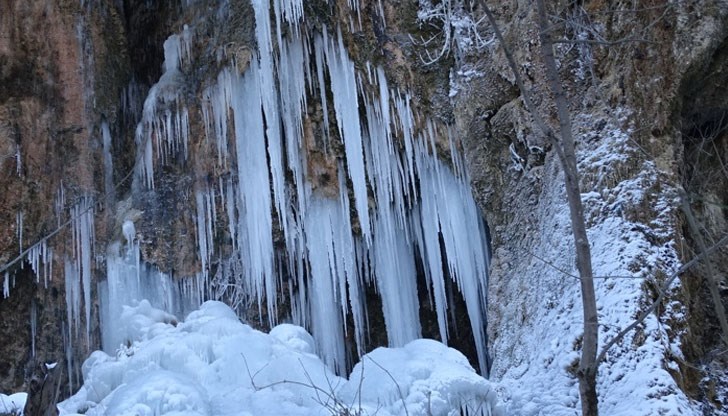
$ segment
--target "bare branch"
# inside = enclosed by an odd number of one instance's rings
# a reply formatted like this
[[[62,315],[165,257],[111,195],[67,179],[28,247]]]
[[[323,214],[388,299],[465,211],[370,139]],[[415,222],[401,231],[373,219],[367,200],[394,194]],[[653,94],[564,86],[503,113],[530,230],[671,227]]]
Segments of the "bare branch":
[[[582,278],[561,268],[557,266],[551,262],[540,256],[534,253],[529,250],[525,250],[526,253],[540,261],[557,271],[567,276],[578,280]],[[647,278],[642,276],[622,275],[608,275],[604,276],[593,276],[592,279],[604,279],[602,280],[611,279],[643,279]]]
[[[372,361],[375,365],[385,372],[395,385],[403,405],[404,411],[406,416],[409,416],[404,396],[401,389],[399,384],[389,371],[372,358],[370,355],[364,356]]]
[[[39,241],[25,249],[16,257],[3,265],[0,269],[0,274],[6,272],[17,263],[25,258],[29,252],[42,243],[52,238],[63,230],[64,228],[95,207],[95,203],[70,218],[51,232],[42,237]],[[129,172],[115,185],[113,189],[103,195],[102,201],[104,200],[114,192],[134,173],[136,167],[136,163]]]
[[[705,278],[707,284],[714,304],[714,308],[723,334],[722,338],[724,343],[728,346],[728,322],[725,311],[717,284],[714,278],[717,274],[712,263],[707,260],[706,265],[708,269],[708,274]],[[687,197],[683,191],[681,194],[681,208],[686,218],[691,234],[696,242],[701,253],[707,252],[706,244],[688,201]]]
[[[545,136],[547,136],[551,141],[555,140],[555,135],[552,129],[546,123],[541,116],[535,105],[534,105],[529,92],[524,83],[517,65],[513,56],[505,41],[499,26],[492,12],[484,0],[478,0],[479,5],[482,7],[494,32],[496,38],[500,44],[515,80],[516,85],[521,93],[526,108],[533,118],[535,123]],[[555,148],[560,158],[563,158],[563,150],[558,144]]]
[[[646,39],[630,37],[620,39],[611,41],[603,40],[581,39],[557,39],[552,42],[555,44],[584,44],[604,46],[614,46],[626,43],[640,43],[657,44],[660,42],[651,41]]]

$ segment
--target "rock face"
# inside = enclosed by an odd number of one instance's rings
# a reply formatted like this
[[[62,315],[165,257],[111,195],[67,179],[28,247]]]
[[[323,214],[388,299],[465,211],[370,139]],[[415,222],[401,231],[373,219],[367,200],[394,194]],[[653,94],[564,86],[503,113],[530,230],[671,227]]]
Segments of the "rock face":
[[[725,160],[726,125],[725,66],[725,40],[728,35],[726,2],[709,2],[699,6],[665,5],[638,11],[610,11],[609,6],[597,1],[573,6],[563,3],[552,6],[559,22],[553,31],[556,39],[575,40],[556,45],[556,52],[574,123],[581,181],[596,274],[639,276],[645,281],[638,285],[626,279],[598,279],[597,296],[603,328],[600,332],[602,345],[630,321],[615,321],[614,293],[627,295],[631,317],[651,304],[680,261],[685,262],[700,252],[680,209],[680,190],[684,190],[708,246],[725,235],[725,171],[719,160]],[[457,126],[463,134],[473,186],[490,225],[494,252],[489,284],[489,336],[495,380],[515,378],[540,392],[558,391],[558,379],[544,380],[540,372],[565,374],[576,363],[580,328],[565,321],[581,322],[578,285],[568,274],[575,274],[573,251],[559,161],[527,114],[500,44],[491,44],[478,53],[469,53],[456,65],[458,92],[454,98]],[[680,276],[680,284],[672,285],[661,307],[611,352],[600,368],[599,390],[612,392],[622,400],[639,394],[613,387],[631,383],[622,366],[635,358],[634,350],[651,350],[651,337],[682,348],[653,348],[655,363],[643,366],[670,373],[659,378],[665,396],[680,397],[682,409],[689,409],[685,396],[702,403],[705,412],[725,411],[725,360],[715,353],[721,348],[718,321],[705,279],[710,277],[703,264]],[[542,116],[555,127],[555,115],[539,52],[536,13],[532,4],[518,1],[490,4]],[[601,410],[614,415],[621,409],[619,402],[604,396]],[[715,270],[725,270],[725,246],[710,258]],[[560,352],[555,355],[531,340],[535,332]],[[558,359],[570,353],[573,361]],[[549,399],[530,397],[541,404]],[[723,289],[722,304],[728,300]],[[726,278],[718,272],[717,281]]]
[[[24,348],[2,349],[6,356],[0,378],[0,390],[15,390],[26,388],[37,363],[74,361],[77,365],[94,341],[83,336],[77,339],[78,350],[67,355],[63,348],[67,338],[76,336],[64,323],[66,308],[62,260],[71,256],[73,248],[58,241],[71,241],[69,229],[61,229],[56,238],[14,261],[15,257],[68,220],[72,208],[81,198],[96,194],[100,188],[96,176],[104,168],[95,161],[100,158],[100,119],[104,113],[113,118],[113,108],[108,99],[121,92],[113,79],[123,73],[125,66],[117,67],[114,39],[121,35],[115,9],[102,7],[82,9],[77,2],[10,2],[0,4],[0,143],[3,173],[0,184],[4,192],[0,212],[3,228],[0,232],[0,256],[3,264],[14,263],[3,268],[8,298],[0,302],[3,313],[3,338]],[[108,85],[103,98],[96,102],[96,86]],[[99,222],[97,231],[98,243],[104,242],[104,224]],[[63,375],[64,385],[68,385],[68,371]],[[35,336],[34,351],[30,347],[33,332]],[[77,385],[78,379],[74,373],[71,385]],[[105,37],[101,36],[103,20]],[[50,262],[57,264],[51,271]]]
[[[109,242],[121,239],[121,224],[128,219],[135,221],[144,261],[179,277],[199,274],[204,263],[198,254],[195,189],[230,179],[235,166],[219,162],[214,143],[205,140],[205,113],[189,111],[189,160],[178,152],[155,166],[153,190],[132,172],[139,161],[136,127],[143,117],[145,97],[163,73],[165,39],[175,33],[194,32],[181,79],[170,80],[178,100],[157,102],[158,113],[201,103],[221,69],[234,63],[238,72],[246,71],[256,47],[253,8],[248,2],[127,2],[7,1],[0,3],[0,189],[6,190],[0,206],[0,263],[4,264],[70,219],[73,207],[89,196],[95,201],[95,228],[90,337],[84,337],[85,315],[82,311],[80,333],[68,328],[64,259],[76,257],[69,226],[47,241],[53,263],[40,261],[40,279],[34,282],[29,259],[9,268],[9,298],[0,300],[1,326],[0,390],[26,390],[36,362],[59,361],[64,372],[60,384],[78,385],[78,364],[90,348],[98,348],[96,283],[104,279],[103,255]],[[700,3],[655,5],[632,11],[598,1],[553,4],[556,37],[565,41],[555,47],[563,82],[570,100],[595,270],[601,277],[633,275],[639,279],[599,279],[597,295],[604,327],[599,336],[605,342],[657,297],[660,287],[679,266],[699,253],[698,236],[689,230],[679,203],[682,188],[708,246],[728,232],[725,207],[728,203],[728,3],[718,0]],[[461,137],[473,191],[488,223],[493,254],[488,293],[488,335],[493,377],[515,392],[510,400],[527,415],[527,402],[547,403],[549,397],[570,396],[564,407],[574,406],[572,368],[579,349],[580,311],[578,287],[573,278],[573,251],[559,160],[527,113],[502,50],[477,4],[402,0],[358,1],[360,28],[354,29],[349,2],[304,1],[309,31],[342,24],[342,41],[360,71],[369,62],[382,67],[391,85],[411,94],[413,106],[435,123],[437,153],[446,161],[450,152],[443,131]],[[680,276],[658,310],[611,351],[601,369],[599,383],[605,414],[619,412],[621,396],[650,401],[667,398],[685,408],[726,409],[726,357],[720,353],[719,325],[705,278],[715,269],[725,283],[726,248],[710,257],[713,268],[701,265]],[[542,116],[556,128],[551,96],[541,62],[535,11],[528,1],[489,2]],[[346,151],[333,132],[329,151],[323,151],[324,108],[312,104],[302,130],[312,188],[324,195],[338,195],[338,167]],[[649,396],[649,390],[621,391],[641,370],[656,374],[659,394]],[[437,338],[436,317],[422,308],[423,334]],[[229,232],[220,229],[212,237],[222,255],[231,252]],[[253,322],[266,320],[255,305],[238,310]],[[450,332],[471,330],[462,312]],[[276,248],[284,244],[281,225],[274,223]],[[474,346],[465,341],[459,347],[473,360]],[[372,313],[372,325],[384,332],[382,318]],[[77,348],[68,356],[64,347],[71,338]],[[452,21],[443,18],[444,5],[451,5]],[[280,315],[290,312],[281,293]],[[382,309],[374,295],[369,310]],[[518,383],[533,385],[533,392],[524,392]],[[458,312],[465,308],[461,299],[453,299]],[[373,336],[372,347],[387,341]],[[421,305],[427,293],[420,281]],[[112,140],[104,144],[105,125]],[[351,227],[362,232],[355,217]]]

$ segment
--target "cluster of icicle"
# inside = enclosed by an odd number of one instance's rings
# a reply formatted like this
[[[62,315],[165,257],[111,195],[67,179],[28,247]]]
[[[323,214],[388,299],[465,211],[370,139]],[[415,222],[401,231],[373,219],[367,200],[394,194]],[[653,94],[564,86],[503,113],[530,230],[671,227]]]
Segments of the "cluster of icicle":
[[[67,209],[64,188],[62,183],[55,199],[55,212],[59,229],[64,225],[63,219],[68,215],[70,230],[70,253],[62,257],[63,274],[67,315],[63,331],[64,347],[67,361],[69,378],[69,387],[72,391],[74,383],[80,383],[80,375],[74,366],[73,357],[79,344],[89,347],[91,338],[92,291],[93,271],[94,267],[95,211],[94,201],[91,197],[83,196]],[[29,264],[38,285],[42,282],[47,289],[54,276],[53,267],[58,260],[49,241],[52,235],[46,236],[33,245],[24,249],[22,234],[24,227],[24,215],[21,211],[17,216],[18,241],[22,258],[20,265],[21,270]],[[34,300],[31,305],[30,321],[31,335],[31,354],[35,356],[38,314]],[[15,284],[16,276],[8,271],[4,274],[3,289],[3,296],[7,298]]]
[[[436,127],[427,120],[418,124],[426,127],[415,129],[416,114],[407,95],[389,88],[383,69],[367,65],[365,71],[357,71],[344,46],[340,30],[307,35],[301,28],[304,10],[300,1],[274,1],[275,27],[271,27],[269,1],[254,1],[258,52],[243,75],[234,65],[221,71],[215,84],[205,90],[202,109],[207,139],[214,142],[219,168],[235,170],[229,176],[196,192],[197,236],[203,279],[210,280],[209,269],[216,255],[213,239],[217,227],[228,226],[236,267],[218,267],[217,279],[236,282],[236,287],[268,309],[264,314],[274,325],[277,314],[276,295],[287,280],[294,321],[311,329],[325,362],[341,373],[345,367],[344,332],[352,331],[361,355],[368,327],[363,287],[373,283],[381,297],[389,345],[398,347],[421,336],[417,287],[418,270],[423,270],[437,315],[442,342],[448,340],[446,279],[453,279],[465,300],[483,373],[486,361],[484,325],[488,258],[484,226],[450,137],[453,170],[435,156]],[[190,47],[191,31],[187,27],[182,34],[170,37],[164,45],[166,71],[147,99],[138,134],[140,176],[149,187],[154,187],[154,162],[164,163],[172,154],[187,157],[188,111],[179,104],[174,89]],[[323,110],[323,128],[328,129],[328,110],[333,108],[345,156],[338,169],[338,197],[322,196],[309,185],[302,124],[307,112],[307,97],[317,97]],[[285,250],[274,250],[274,223],[278,224],[285,241]],[[323,141],[327,147],[333,132],[324,130]],[[354,328],[347,328],[347,314],[353,317]],[[277,35],[277,48],[273,48],[272,35]],[[354,234],[352,219],[361,231]]]

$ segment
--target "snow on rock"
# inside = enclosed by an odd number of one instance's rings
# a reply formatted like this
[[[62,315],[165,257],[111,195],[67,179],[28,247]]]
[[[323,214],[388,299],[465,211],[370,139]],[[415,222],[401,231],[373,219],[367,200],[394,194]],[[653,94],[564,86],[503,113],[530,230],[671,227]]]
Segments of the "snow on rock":
[[[577,416],[580,408],[577,380],[573,373],[579,361],[583,318],[568,208],[563,188],[563,177],[557,160],[552,159],[543,167],[543,176],[549,175],[540,197],[540,203],[531,209],[539,222],[529,235],[534,235],[522,257],[513,257],[501,250],[496,250],[492,286],[501,296],[490,304],[489,321],[498,327],[498,336],[490,339],[493,364],[491,375],[499,387],[499,398],[511,413],[526,416]],[[580,154],[583,186],[582,193],[592,255],[600,330],[599,337],[600,349],[650,304],[651,299],[644,296],[645,281],[654,281],[657,269],[668,276],[680,266],[672,235],[674,225],[671,220],[675,204],[670,186],[653,162],[636,164],[627,153],[636,151],[629,147],[627,134],[614,127],[602,132],[599,140],[581,142]],[[639,327],[610,349],[599,369],[597,384],[600,415],[696,415],[700,413],[666,369],[672,364],[666,351],[680,350],[668,336],[669,320],[650,314]]]
[[[76,394],[57,406],[61,415],[221,415],[328,415],[347,410],[359,415],[457,415],[463,407],[471,414],[496,415],[503,413],[495,402],[495,391],[488,381],[477,375],[461,353],[433,340],[416,340],[401,348],[380,348],[364,356],[354,369],[350,381],[337,376],[314,353],[313,338],[301,327],[285,324],[273,328],[269,334],[262,333],[241,322],[229,307],[220,302],[209,301],[190,314],[184,322],[175,325],[169,314],[154,308],[146,300],[133,307],[125,307],[123,319],[135,332],[136,340],[128,346],[123,346],[112,356],[101,351],[93,352],[83,365],[84,384]]]
[[[0,414],[4,414],[17,415],[22,416],[25,405],[27,398],[27,393],[16,393],[11,395],[0,394]]]

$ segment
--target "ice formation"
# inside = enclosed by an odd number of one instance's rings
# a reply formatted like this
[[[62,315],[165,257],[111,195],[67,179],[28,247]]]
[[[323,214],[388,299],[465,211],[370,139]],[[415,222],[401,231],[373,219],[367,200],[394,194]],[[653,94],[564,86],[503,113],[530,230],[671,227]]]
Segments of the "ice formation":
[[[121,227],[125,243],[116,242],[106,249],[106,280],[98,282],[103,348],[109,353],[132,342],[128,323],[119,319],[127,306],[146,299],[154,306],[179,315],[206,299],[227,299],[237,306],[259,305],[259,318],[274,327],[279,317],[278,298],[285,297],[292,321],[313,331],[315,349],[330,368],[343,375],[353,356],[362,356],[369,328],[365,290],[373,287],[381,298],[389,346],[404,347],[421,336],[419,286],[425,282],[436,311],[442,343],[448,343],[448,287],[457,286],[466,303],[483,375],[488,373],[485,352],[485,301],[488,252],[483,223],[460,165],[454,136],[417,113],[409,96],[389,86],[383,69],[367,63],[358,69],[345,48],[341,30],[323,27],[320,33],[302,32],[303,2],[299,0],[273,1],[273,21],[269,1],[253,1],[258,49],[245,69],[234,62],[220,71],[216,80],[203,91],[201,109],[206,138],[216,153],[216,179],[198,181],[194,188],[195,232],[201,270],[196,276],[176,280],[141,261],[134,223],[126,220]],[[188,104],[181,93],[191,58],[194,30],[187,27],[164,42],[164,73],[145,99],[136,133],[137,161],[134,189],[155,187],[155,166],[186,162],[191,154]],[[74,349],[91,342],[92,276],[94,265],[94,199],[83,196],[68,209],[62,183],[54,202],[59,227],[70,218],[70,253],[55,255],[64,279],[67,316],[63,331],[71,386],[81,378],[72,371]],[[45,239],[28,248],[27,260],[37,278],[46,284],[53,274],[54,253]],[[333,159],[329,186],[323,190],[312,185],[311,147]],[[108,124],[102,121],[100,133],[106,195],[113,195],[112,135]],[[311,101],[322,108],[318,138],[305,131]],[[233,251],[223,259],[218,230],[226,230]],[[3,296],[9,296],[15,276],[4,274]],[[19,247],[23,247],[23,213],[17,213]],[[343,340],[351,335],[356,351],[346,352]],[[436,155],[450,152],[451,160],[443,161]],[[358,19],[358,2],[349,3]]]
[[[107,279],[99,283],[98,291],[101,305],[100,311],[102,346],[105,351],[112,354],[119,348],[133,341],[135,334],[129,327],[135,324],[122,318],[125,309],[142,301],[171,313],[180,315],[199,305],[203,297],[195,279],[186,279],[187,283],[176,281],[170,276],[141,261],[139,242],[135,236],[135,227],[132,221],[126,220],[121,228],[128,243],[124,246],[116,242],[107,249],[106,257]]]
[[[0,414],[17,415],[22,416],[24,407],[27,400],[27,393],[18,393],[7,395],[0,393]]]
[[[201,108],[207,141],[215,146],[217,166],[230,174],[218,180],[198,183],[195,192],[197,246],[202,267],[200,276],[217,298],[235,297],[234,304],[258,303],[260,318],[273,327],[277,322],[280,288],[287,287],[292,320],[311,329],[324,361],[342,374],[348,361],[343,339],[351,330],[360,356],[368,330],[364,292],[367,285],[373,286],[381,296],[389,346],[401,347],[420,336],[418,279],[424,279],[433,297],[442,341],[448,343],[448,278],[461,291],[467,305],[482,373],[487,374],[484,316],[488,255],[484,224],[473,199],[451,135],[428,120],[418,122],[409,96],[389,87],[383,69],[367,64],[365,72],[357,70],[343,43],[341,31],[324,28],[321,33],[308,35],[297,30],[303,12],[300,1],[273,2],[274,19],[271,23],[269,1],[254,1],[258,53],[254,53],[246,70],[241,74],[236,63],[220,71],[216,82],[205,89]],[[187,110],[174,89],[182,82],[192,30],[187,29],[165,41],[165,71],[158,84],[151,89],[137,135],[141,179],[152,189],[154,184],[154,164],[187,157]],[[313,138],[305,138],[304,124],[310,99],[320,103],[323,110],[322,151],[331,152],[331,140],[340,141],[345,158],[336,166],[331,188],[323,192],[312,186],[307,152]],[[216,229],[227,229],[233,249],[231,259],[217,259],[214,238]],[[444,146],[451,156],[449,164],[437,159],[437,146]],[[274,249],[274,234],[280,230],[285,249]]]
[[[503,415],[503,410],[497,402],[494,386],[475,372],[461,353],[433,340],[416,340],[400,348],[380,348],[362,357],[348,380],[336,375],[314,354],[315,348],[313,339],[303,328],[288,324],[279,325],[266,334],[240,322],[235,313],[222,302],[208,301],[179,323],[169,314],[153,307],[145,300],[134,307],[125,307],[122,316],[129,342],[110,355],[101,351],[93,352],[83,365],[84,384],[76,394],[58,405],[61,415],[117,415],[256,416],[349,414],[391,416],[406,414],[410,416]]]

